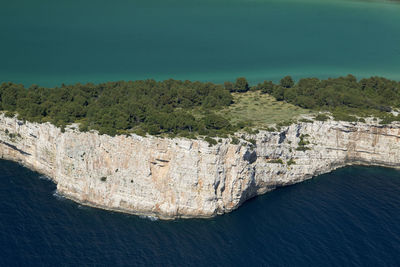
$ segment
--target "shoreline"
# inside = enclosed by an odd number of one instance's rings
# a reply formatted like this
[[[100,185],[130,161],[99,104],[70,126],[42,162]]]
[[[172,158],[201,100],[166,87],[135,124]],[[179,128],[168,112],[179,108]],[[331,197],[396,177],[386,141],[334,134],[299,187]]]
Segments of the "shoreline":
[[[83,205],[110,211],[157,218],[164,220],[195,218],[210,218],[230,212],[241,206],[247,200],[280,187],[295,184],[349,165],[376,166],[400,169],[400,126],[395,124],[383,126],[364,123],[355,123],[331,121],[293,124],[284,128],[279,132],[270,132],[262,131],[256,135],[244,134],[246,139],[253,138],[257,141],[254,147],[245,142],[235,145],[225,139],[210,148],[206,141],[180,138],[173,139],[153,137],[129,136],[101,136],[95,133],[81,133],[68,127],[63,134],[60,129],[48,123],[40,124],[20,121],[0,115],[0,158],[13,161],[50,178],[57,186],[57,193],[68,199]],[[308,146],[299,147],[301,136],[307,136]],[[11,138],[5,134],[5,129],[19,137]]]

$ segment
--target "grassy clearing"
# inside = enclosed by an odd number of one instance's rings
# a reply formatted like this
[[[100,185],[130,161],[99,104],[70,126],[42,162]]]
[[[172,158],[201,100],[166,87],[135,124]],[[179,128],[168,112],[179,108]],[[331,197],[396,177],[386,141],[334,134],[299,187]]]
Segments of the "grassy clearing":
[[[228,107],[218,112],[218,113],[231,121],[232,125],[241,122],[251,122],[256,127],[261,127],[296,119],[303,114],[310,114],[313,112],[282,101],[278,101],[268,94],[262,94],[258,91],[250,91],[245,93],[233,93],[234,103]]]

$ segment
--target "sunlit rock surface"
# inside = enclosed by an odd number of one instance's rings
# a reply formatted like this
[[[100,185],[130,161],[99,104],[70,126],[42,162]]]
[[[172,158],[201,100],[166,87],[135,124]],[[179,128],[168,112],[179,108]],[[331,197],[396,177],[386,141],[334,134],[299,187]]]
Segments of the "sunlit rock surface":
[[[301,123],[282,128],[280,132],[270,132],[262,131],[254,136],[246,134],[239,145],[234,145],[227,139],[210,148],[206,141],[177,138],[171,139],[152,137],[142,137],[137,135],[112,137],[95,133],[81,133],[70,126],[63,134],[60,129],[48,123],[41,124],[26,122],[0,115],[0,157],[19,162],[23,165],[51,177],[56,184],[58,192],[66,197],[81,203],[101,208],[143,215],[155,216],[165,219],[185,217],[209,217],[232,211],[248,199],[279,187],[300,182],[315,176],[349,164],[362,164],[398,167],[400,162],[400,126],[394,124],[386,126],[378,125],[371,120],[366,123],[354,123],[330,121],[325,122]],[[256,147],[243,140],[256,139]],[[307,145],[303,146],[299,145],[301,138]]]

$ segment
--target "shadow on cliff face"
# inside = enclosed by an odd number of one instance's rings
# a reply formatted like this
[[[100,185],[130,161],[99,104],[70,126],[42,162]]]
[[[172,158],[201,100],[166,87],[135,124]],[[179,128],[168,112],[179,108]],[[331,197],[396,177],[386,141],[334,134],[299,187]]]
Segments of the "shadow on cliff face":
[[[256,151],[251,151],[253,152],[247,151],[246,151],[245,155],[244,153],[243,159],[249,162],[249,164],[250,164],[254,163],[257,159],[257,156]]]

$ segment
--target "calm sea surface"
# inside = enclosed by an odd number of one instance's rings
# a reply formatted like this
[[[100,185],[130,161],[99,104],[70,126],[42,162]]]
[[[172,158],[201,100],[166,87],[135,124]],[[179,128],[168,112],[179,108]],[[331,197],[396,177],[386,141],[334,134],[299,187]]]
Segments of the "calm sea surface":
[[[398,266],[400,259],[400,171],[381,168],[353,167],[339,170],[300,184],[279,189],[249,201],[233,213],[206,220],[151,221],[147,219],[85,207],[54,195],[55,185],[38,174],[11,162],[0,160],[0,266],[29,266],[33,265],[56,266],[60,264],[70,266],[141,265],[182,266],[193,265],[208,266]]]
[[[0,82],[6,81],[54,86],[64,83],[152,78],[161,79],[176,78],[219,82],[245,76],[253,82],[269,79],[277,80],[288,73],[297,78],[308,76],[328,77],[352,73],[360,77],[379,75],[400,80],[400,5],[377,2],[311,0],[269,1],[265,0],[165,1],[156,0],[136,1],[15,0],[2,2],[0,6]],[[55,185],[40,175],[9,161],[0,161],[0,266],[80,266],[143,265],[182,266],[188,265],[219,266],[399,266],[400,260],[400,172],[392,169],[357,167],[345,168],[298,185],[280,189],[249,201],[235,212],[207,220],[157,221],[84,207],[55,195]]]
[[[252,83],[268,79],[277,80],[288,74],[297,78],[312,76],[324,78],[352,73],[359,77],[379,75],[400,80],[400,4],[387,4],[382,1],[316,0],[136,0],[89,0],[85,1],[69,0],[13,0],[0,3],[0,81],[12,81],[29,85],[34,83],[45,86],[53,86],[67,83],[92,81],[127,80],[150,78],[162,79],[171,78],[220,82],[245,75]]]

